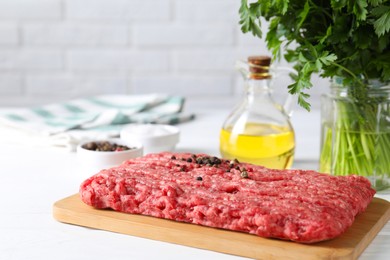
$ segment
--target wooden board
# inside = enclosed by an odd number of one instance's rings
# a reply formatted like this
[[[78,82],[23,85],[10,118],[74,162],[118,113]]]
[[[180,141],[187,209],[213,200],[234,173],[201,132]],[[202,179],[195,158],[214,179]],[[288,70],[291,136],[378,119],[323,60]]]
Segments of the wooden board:
[[[86,205],[80,200],[79,195],[76,194],[56,202],[53,207],[53,217],[61,222],[120,233],[183,245],[224,253],[258,259],[355,259],[360,255],[390,218],[390,203],[375,197],[365,212],[357,217],[353,225],[341,236],[332,240],[309,245],[286,241],[262,238],[254,235],[218,229],[144,216],[121,213],[110,210],[98,210]]]

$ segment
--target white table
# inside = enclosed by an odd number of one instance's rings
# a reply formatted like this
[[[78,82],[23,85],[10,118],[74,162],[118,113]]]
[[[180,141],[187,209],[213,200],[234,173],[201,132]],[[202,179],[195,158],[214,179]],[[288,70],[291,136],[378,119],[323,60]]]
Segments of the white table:
[[[0,203],[1,207],[0,222],[0,258],[5,260],[18,259],[40,260],[45,259],[93,259],[98,260],[117,259],[214,259],[244,259],[239,257],[151,240],[60,223],[52,218],[52,204],[58,200],[78,192],[79,183],[86,177],[80,173],[75,154],[51,149],[46,149],[2,143],[0,153],[1,170],[0,177]],[[225,108],[211,110],[204,108],[189,108],[196,110],[197,120],[179,125],[182,131],[180,144],[176,147],[178,151],[201,152],[218,155],[218,141],[219,129],[228,112]],[[296,160],[293,167],[316,169],[319,150],[319,112],[308,113],[300,112],[295,114],[293,121],[297,137]],[[386,225],[359,259],[390,259],[390,222]],[[390,200],[390,195],[380,195],[380,197]]]

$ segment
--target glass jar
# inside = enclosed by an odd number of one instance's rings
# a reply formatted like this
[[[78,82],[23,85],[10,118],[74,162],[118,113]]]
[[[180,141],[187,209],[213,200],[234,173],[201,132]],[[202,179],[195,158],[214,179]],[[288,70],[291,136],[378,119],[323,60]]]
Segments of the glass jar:
[[[264,56],[253,56],[248,58],[248,70],[240,68],[245,80],[244,86],[245,90],[245,94],[240,102],[230,114],[223,124],[220,134],[220,152],[223,158],[232,160],[237,159],[241,162],[247,162],[268,167],[268,168],[283,169],[291,167],[294,155],[295,141],[294,132],[288,115],[280,104],[275,103],[271,95],[272,91],[271,84],[272,76],[270,72],[270,66],[271,58]]]
[[[371,182],[373,187],[377,190],[384,190],[390,188],[390,84],[374,80],[363,86],[344,86],[342,78],[334,78],[331,83],[330,94],[322,95],[321,106],[321,138],[320,171],[337,175],[342,175],[355,174],[367,177]]]

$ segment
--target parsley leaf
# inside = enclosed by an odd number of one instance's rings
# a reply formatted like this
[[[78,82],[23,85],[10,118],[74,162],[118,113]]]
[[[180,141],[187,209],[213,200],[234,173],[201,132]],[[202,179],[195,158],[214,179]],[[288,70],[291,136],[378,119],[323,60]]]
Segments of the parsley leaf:
[[[390,6],[380,6],[373,9],[373,15],[379,18],[374,22],[374,26],[376,34],[379,36],[381,36],[390,31]]]
[[[260,3],[251,3],[249,8],[248,5],[247,0],[242,0],[241,6],[239,10],[240,14],[240,22],[238,22],[242,25],[241,30],[245,33],[251,31],[254,36],[262,37],[262,32],[260,28],[261,26],[261,22],[259,18],[260,16]]]

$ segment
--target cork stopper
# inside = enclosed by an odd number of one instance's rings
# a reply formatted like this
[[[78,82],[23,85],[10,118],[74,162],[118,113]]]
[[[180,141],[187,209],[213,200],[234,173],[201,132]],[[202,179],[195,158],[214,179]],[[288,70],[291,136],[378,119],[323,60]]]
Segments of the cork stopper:
[[[248,62],[250,74],[250,78],[257,79],[266,79],[271,78],[271,73],[270,75],[269,70],[271,62],[271,57],[267,56],[249,56],[248,58]]]

